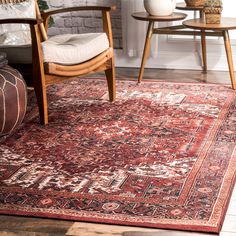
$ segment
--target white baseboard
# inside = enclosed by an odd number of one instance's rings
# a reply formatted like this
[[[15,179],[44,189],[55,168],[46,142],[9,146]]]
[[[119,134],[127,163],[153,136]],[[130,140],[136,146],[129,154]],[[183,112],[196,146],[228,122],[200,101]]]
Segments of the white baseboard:
[[[160,51],[156,58],[151,58],[153,57],[148,58],[145,68],[149,68],[178,69],[185,69],[200,70],[202,69],[201,64],[201,56],[198,52],[194,51],[190,52],[180,52]],[[208,69],[211,70],[228,71],[228,65],[226,56],[224,51],[220,54],[212,52],[207,53],[207,59]],[[135,57],[136,58],[125,56],[122,50],[115,50],[115,63],[117,67],[129,67],[140,68],[141,62],[141,58]],[[236,54],[233,54],[234,60],[236,64]]]

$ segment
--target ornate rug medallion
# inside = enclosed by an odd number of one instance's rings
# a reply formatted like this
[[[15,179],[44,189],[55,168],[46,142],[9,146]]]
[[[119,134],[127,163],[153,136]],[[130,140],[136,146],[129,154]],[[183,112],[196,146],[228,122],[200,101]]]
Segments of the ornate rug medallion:
[[[38,114],[34,97],[30,98],[28,110],[24,124],[12,135],[1,139],[0,152],[0,213],[7,214],[35,216],[106,223],[187,230],[210,232],[219,232],[221,227],[235,181],[236,163],[236,93],[231,88],[221,85],[172,83],[162,82],[144,82],[140,85],[133,81],[117,81],[117,101],[111,104],[107,99],[105,80],[80,79],[64,84],[49,87],[49,125],[45,127],[38,125]]]

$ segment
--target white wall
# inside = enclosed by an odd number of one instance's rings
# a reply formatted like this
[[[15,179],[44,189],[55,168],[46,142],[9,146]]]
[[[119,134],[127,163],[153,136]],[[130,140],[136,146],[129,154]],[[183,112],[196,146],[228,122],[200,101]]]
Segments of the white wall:
[[[177,36],[157,35],[159,36],[154,36],[152,44],[154,45],[157,44],[158,48],[157,52],[151,54],[147,61],[146,68],[165,68],[188,69],[201,69],[201,46],[199,37],[187,36]],[[228,70],[227,60],[226,59],[223,40],[222,37],[208,37],[207,40],[207,51],[208,69],[219,70]],[[137,56],[130,57],[123,51],[116,51],[116,65],[119,66],[140,67],[141,59],[141,54],[135,55]],[[224,8],[223,12],[223,16],[232,17],[236,17],[235,8],[236,10],[236,1],[230,0],[223,0]],[[230,34],[234,60],[236,66],[236,30],[230,32]],[[146,27],[141,27],[143,28],[136,31],[140,34],[136,36],[137,40],[141,41],[141,45],[145,44],[144,43],[144,39]],[[199,17],[196,15],[198,14],[191,11],[185,11],[186,15],[187,13],[189,18]],[[181,24],[181,22],[172,22],[170,23],[162,23],[157,25],[162,26],[176,24]],[[125,10],[123,7],[122,11],[127,11],[127,7]],[[181,2],[184,0],[177,0],[177,2]],[[136,43],[133,41],[134,45]],[[132,44],[132,40],[130,43]]]

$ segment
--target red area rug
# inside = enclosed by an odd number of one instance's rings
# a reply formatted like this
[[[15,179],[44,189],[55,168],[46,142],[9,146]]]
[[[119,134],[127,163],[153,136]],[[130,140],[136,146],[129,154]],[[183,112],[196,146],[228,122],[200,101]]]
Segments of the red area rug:
[[[80,79],[49,88],[50,112],[50,123],[47,127],[39,126],[37,108],[33,97],[24,124],[12,135],[1,140],[0,151],[0,213],[77,220],[95,222],[209,232],[219,232],[221,227],[235,181],[236,161],[236,93],[231,88],[221,85],[191,84],[155,82],[144,82],[140,85],[131,81],[117,81],[117,101],[113,103],[108,102],[106,96],[106,82],[102,80]]]

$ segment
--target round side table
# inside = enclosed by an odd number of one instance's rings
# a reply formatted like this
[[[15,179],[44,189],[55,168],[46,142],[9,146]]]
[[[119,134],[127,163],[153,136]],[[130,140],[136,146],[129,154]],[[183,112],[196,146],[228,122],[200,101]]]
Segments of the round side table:
[[[201,30],[201,36],[200,34],[201,39],[202,53],[202,61],[203,71],[206,72],[207,72],[207,63],[206,46],[206,35],[204,30]],[[181,2],[183,3],[177,3],[176,5],[176,9],[186,11],[199,11],[199,14],[200,18],[204,18],[203,9],[205,8],[202,6],[197,6],[199,7],[191,6],[187,6],[185,2]]]
[[[142,80],[143,74],[144,73],[144,69],[148,55],[150,48],[151,39],[154,32],[157,28],[154,28],[154,23],[157,22],[161,22],[176,21],[185,19],[187,15],[183,13],[173,13],[172,15],[166,16],[152,16],[145,12],[137,12],[132,14],[132,17],[136,19],[137,20],[143,21],[147,21],[148,23],[148,30],[147,30],[145,43],[143,53],[141,66],[138,80],[139,84]]]
[[[219,24],[206,24],[205,20],[202,18],[190,20],[183,21],[183,25],[189,28],[203,31],[207,30],[216,31],[221,33],[221,35],[224,39],[225,48],[228,62],[229,71],[231,80],[232,87],[235,91],[236,89],[236,84],[234,70],[233,60],[231,46],[230,39],[228,31],[231,30],[236,29],[236,18],[226,18],[222,17],[221,19],[221,23]]]

